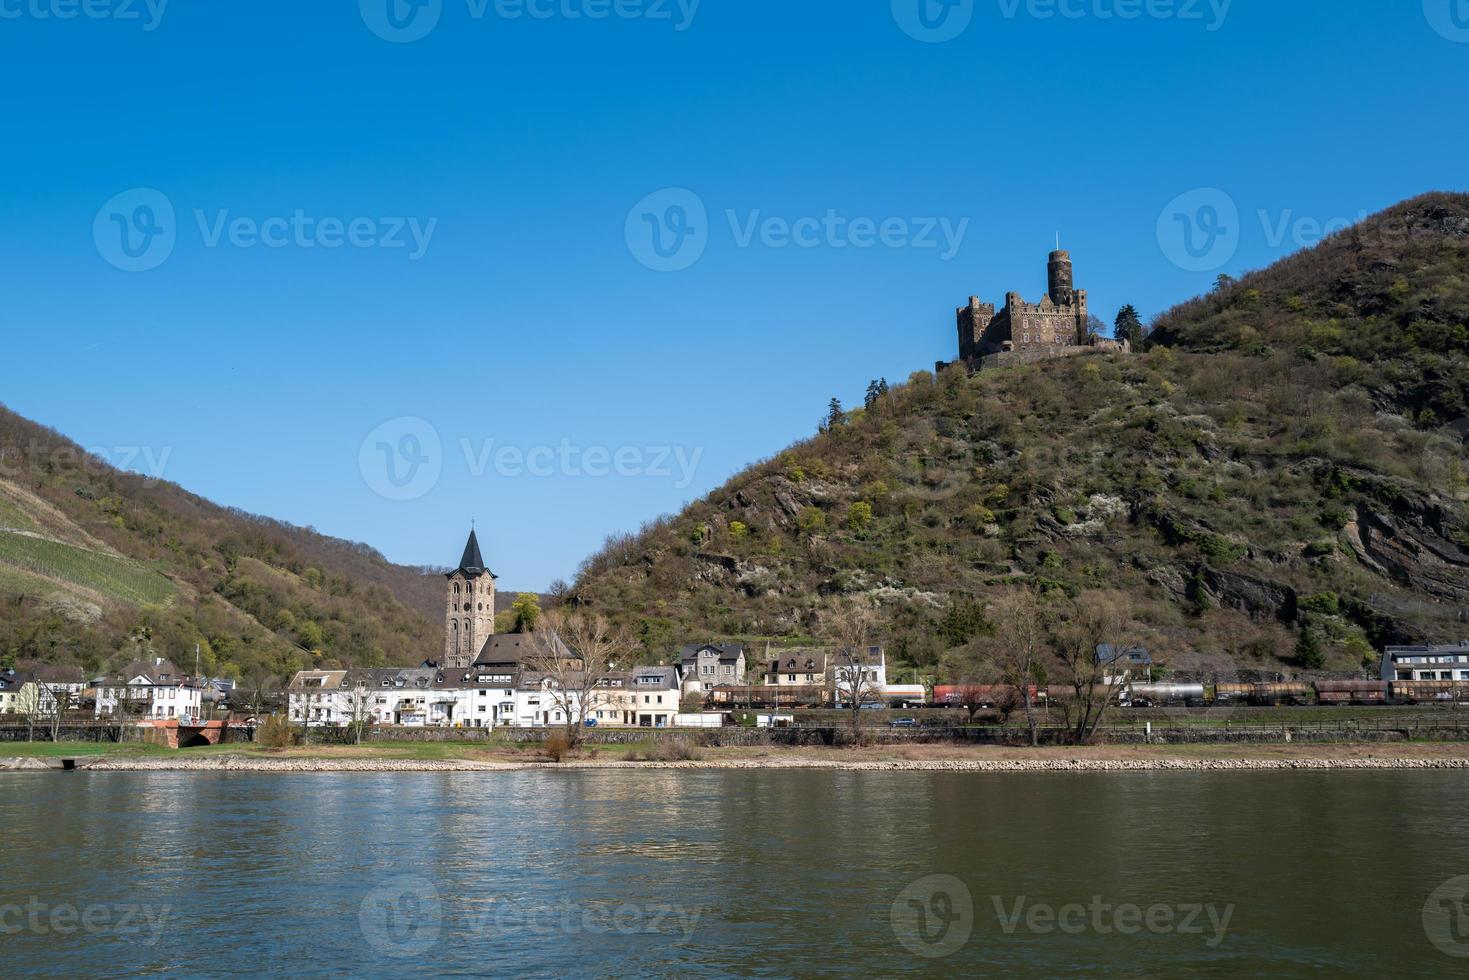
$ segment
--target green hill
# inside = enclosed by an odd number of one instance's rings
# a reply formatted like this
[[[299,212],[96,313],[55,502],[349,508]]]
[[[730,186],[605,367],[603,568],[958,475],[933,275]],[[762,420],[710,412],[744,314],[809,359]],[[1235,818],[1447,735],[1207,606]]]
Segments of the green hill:
[[[824,632],[833,603],[855,595],[877,600],[886,639],[901,659],[930,673],[987,629],[986,609],[997,588],[1024,582],[1051,596],[1115,601],[1131,620],[1129,632],[1172,664],[1200,658],[1265,671],[1311,665],[1319,649],[1326,668],[1359,669],[1385,641],[1456,639],[1469,633],[1469,493],[1464,436],[1469,376],[1469,196],[1438,194],[1407,202],[1319,245],[1161,316],[1146,353],[1073,358],[970,375],[952,367],[937,377],[922,371],[829,431],[754,466],[681,513],[617,537],[585,563],[572,590],[576,601],[609,612],[640,631],[650,658],[677,642],[731,636],[795,643]]]
[[[192,665],[195,644],[200,645],[204,668],[212,673],[281,677],[308,665],[415,664],[439,649],[442,579],[422,569],[394,565],[368,547],[215,505],[174,485],[122,472],[88,456],[65,437],[0,408],[0,613],[0,663],[35,661],[79,665],[90,671],[149,651]]]

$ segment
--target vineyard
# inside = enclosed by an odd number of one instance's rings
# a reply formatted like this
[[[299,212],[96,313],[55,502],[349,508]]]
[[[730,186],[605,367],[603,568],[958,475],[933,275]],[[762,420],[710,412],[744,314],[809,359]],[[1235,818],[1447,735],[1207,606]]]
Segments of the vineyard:
[[[28,535],[5,531],[0,533],[0,566],[11,565],[21,570],[89,589],[132,605],[167,605],[176,593],[171,582],[160,573],[136,562]]]

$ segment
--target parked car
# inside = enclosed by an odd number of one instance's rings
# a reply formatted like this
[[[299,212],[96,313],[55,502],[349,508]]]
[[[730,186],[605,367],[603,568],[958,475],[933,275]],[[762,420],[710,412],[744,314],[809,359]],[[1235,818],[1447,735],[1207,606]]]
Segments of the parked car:
[[[896,728],[906,728],[917,727],[918,724],[915,718],[907,717],[905,718],[900,718],[890,721],[890,726]]]

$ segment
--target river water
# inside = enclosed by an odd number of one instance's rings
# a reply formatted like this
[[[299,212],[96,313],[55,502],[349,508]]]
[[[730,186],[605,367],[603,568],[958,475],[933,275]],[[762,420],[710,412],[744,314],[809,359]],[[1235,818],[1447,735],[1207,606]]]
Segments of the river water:
[[[1268,772],[1080,774],[649,771],[443,774],[12,773],[0,775],[0,976],[289,974],[351,976],[452,975],[687,975],[998,974],[1032,976],[1430,976],[1469,971],[1469,774],[1454,772]]]

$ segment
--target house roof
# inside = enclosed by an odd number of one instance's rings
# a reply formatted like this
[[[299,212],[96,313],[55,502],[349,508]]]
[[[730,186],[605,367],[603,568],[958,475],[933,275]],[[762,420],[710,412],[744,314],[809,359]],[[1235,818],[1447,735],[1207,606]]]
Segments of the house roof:
[[[134,660],[119,670],[108,672],[92,680],[93,685],[102,686],[132,684],[136,678],[142,677],[148,685],[193,685],[194,681],[180,670],[175,664],[165,658],[156,658],[152,660]]]
[[[680,648],[680,661],[686,665],[690,664],[697,660],[699,653],[706,650],[714,651],[719,657],[721,663],[735,664],[745,652],[745,647],[738,643],[728,643],[722,644],[706,643],[686,645]]]
[[[1097,645],[1095,653],[1097,664],[1111,664],[1121,661],[1124,665],[1140,667],[1152,665],[1152,659],[1148,650],[1140,645],[1133,645],[1118,652],[1113,644],[1103,643]]]
[[[883,647],[874,645],[850,655],[846,649],[838,651],[833,658],[835,663],[839,666],[847,666],[852,664],[865,667],[877,667],[885,665],[885,653]]]
[[[487,638],[475,660],[475,666],[500,665],[519,665],[529,658],[535,658],[540,652],[535,634],[527,633],[492,634]],[[550,639],[560,655],[566,660],[580,660],[579,656],[553,632]]]
[[[86,682],[83,671],[79,667],[44,664],[34,666],[27,671],[28,676],[32,679],[51,684],[78,684]]]
[[[771,669],[776,672],[825,672],[826,657],[824,653],[804,651],[793,651],[781,655],[779,658],[771,661]]]

